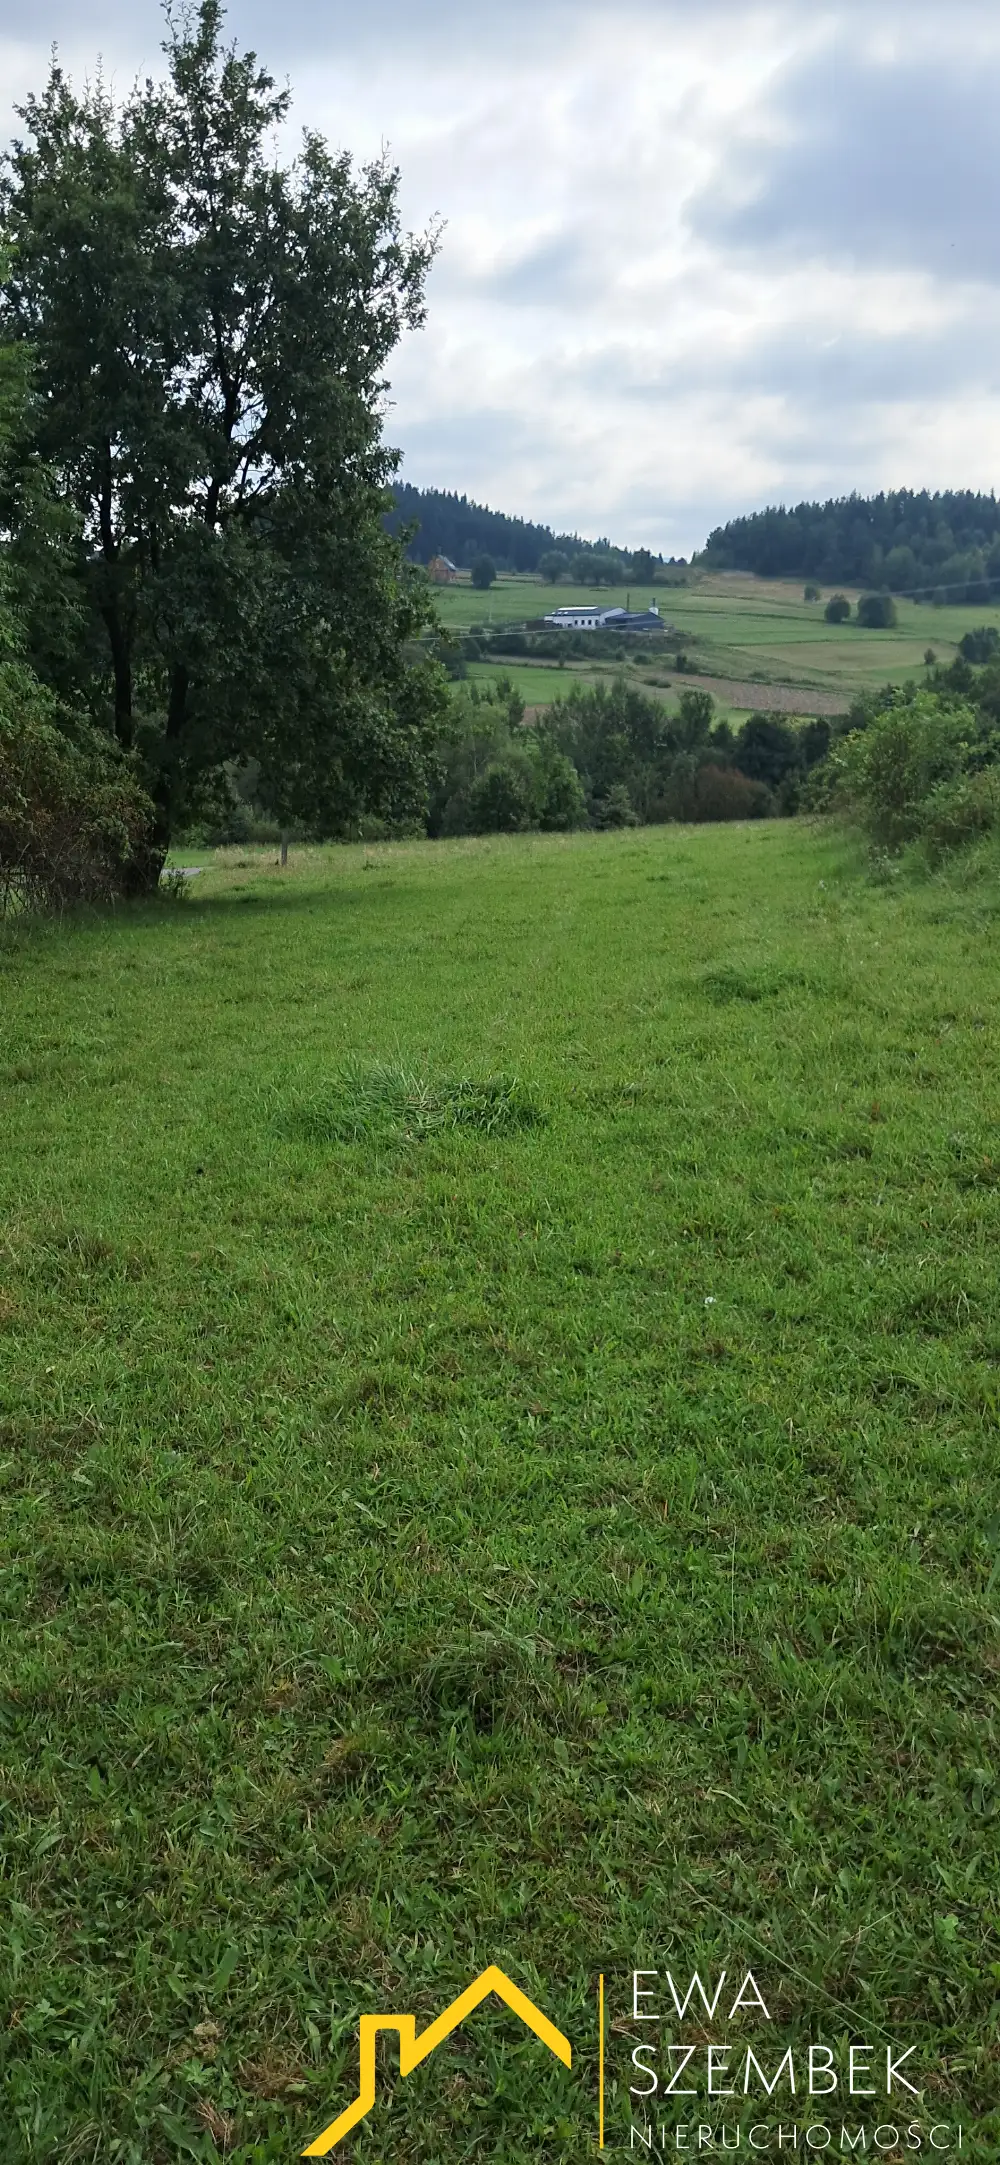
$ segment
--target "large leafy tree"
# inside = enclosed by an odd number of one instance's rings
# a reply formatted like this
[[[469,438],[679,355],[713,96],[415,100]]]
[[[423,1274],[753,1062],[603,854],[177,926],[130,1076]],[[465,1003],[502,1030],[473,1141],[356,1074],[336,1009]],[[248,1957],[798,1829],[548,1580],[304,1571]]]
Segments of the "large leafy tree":
[[[150,819],[153,808],[139,785],[133,766],[110,738],[90,728],[82,716],[62,704],[25,661],[23,629],[12,601],[9,552],[0,550],[0,918],[9,907],[61,907],[70,902],[136,892],[150,877]],[[25,346],[0,342],[0,496],[38,499],[45,477],[23,466],[24,418],[29,395],[30,357]],[[43,517],[39,525],[43,545],[58,541]]]
[[[397,456],[382,441],[386,362],[405,328],[420,324],[435,234],[414,239],[401,230],[397,173],[383,161],[360,172],[311,133],[291,168],[275,163],[270,144],[289,104],[254,56],[223,45],[220,0],[203,0],[181,18],[168,13],[167,80],[137,85],[119,110],[99,80],[78,94],[54,63],[45,90],[20,109],[25,131],[8,160],[1,205],[11,260],[0,284],[0,330],[33,348],[34,391],[21,468],[48,474],[53,504],[72,516],[73,534],[39,533],[38,488],[12,496],[5,511],[37,665],[63,690],[71,688],[146,766],[164,841],[232,761],[258,763],[260,793],[277,813],[339,825],[363,808],[406,814],[420,809],[443,692],[436,667],[413,658],[412,640],[431,609],[425,585],[382,524]]]

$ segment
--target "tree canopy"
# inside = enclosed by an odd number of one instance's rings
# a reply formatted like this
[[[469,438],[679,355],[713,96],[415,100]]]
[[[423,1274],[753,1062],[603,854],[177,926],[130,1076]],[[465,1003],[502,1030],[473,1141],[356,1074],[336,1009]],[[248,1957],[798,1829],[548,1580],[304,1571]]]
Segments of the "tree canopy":
[[[588,551],[577,551],[572,561],[571,569],[573,578],[579,584],[593,586],[612,586],[621,584],[626,574],[625,560],[619,553],[605,546],[599,546]]]
[[[712,532],[699,561],[708,568],[747,571],[770,577],[784,576],[870,587],[956,602],[972,602],[1000,595],[1000,504],[995,496],[965,491],[938,492],[897,490],[866,498],[854,495],[841,499],[767,508],[732,520]]]
[[[897,612],[895,603],[888,592],[878,592],[863,595],[859,598],[857,606],[857,623],[864,628],[873,629],[893,628],[897,622]]]
[[[587,561],[586,578],[592,579],[591,556],[608,552],[610,545],[607,541],[585,542],[577,535],[557,534],[551,527],[499,512],[457,493],[429,488],[422,489],[396,479],[392,485],[393,508],[387,516],[387,527],[405,537],[406,552],[413,561],[428,564],[435,555],[446,555],[461,568],[470,569],[477,555],[488,554],[502,572],[540,572],[544,579],[562,577],[576,556]],[[646,548],[630,552],[618,550],[628,576],[645,584],[659,579],[680,584],[686,567],[684,559],[656,557]],[[555,553],[562,561],[554,574],[546,563]]]
[[[24,634],[11,596],[10,561],[0,551],[0,918],[11,908],[63,908],[67,903],[117,897],[146,883],[149,869],[149,832],[153,809],[128,761],[111,739],[90,728],[80,714],[65,709],[23,658]],[[0,486],[9,492],[15,481],[11,452],[22,431],[28,392],[28,357],[23,346],[0,344]]]
[[[548,583],[555,583],[563,577],[568,575],[570,570],[570,560],[565,551],[557,549],[548,549],[538,559],[537,569],[544,580]]]
[[[406,655],[432,604],[384,524],[396,455],[382,441],[386,364],[404,329],[420,324],[436,235],[408,236],[400,225],[397,173],[383,159],[357,172],[312,132],[289,168],[274,162],[270,142],[290,103],[252,54],[223,44],[220,0],[202,0],[189,16],[168,19],[166,81],[138,85],[118,108],[99,77],[78,93],[54,61],[45,89],[19,109],[25,132],[8,158],[0,205],[11,261],[0,282],[0,334],[31,348],[34,384],[20,447],[21,473],[46,475],[45,505],[24,486],[9,489],[2,511],[34,665],[58,692],[75,697],[141,761],[157,804],[161,841],[210,791],[228,762],[257,762],[261,797],[277,814],[341,822],[362,809],[400,812],[424,806],[429,755],[443,696],[439,671]]]

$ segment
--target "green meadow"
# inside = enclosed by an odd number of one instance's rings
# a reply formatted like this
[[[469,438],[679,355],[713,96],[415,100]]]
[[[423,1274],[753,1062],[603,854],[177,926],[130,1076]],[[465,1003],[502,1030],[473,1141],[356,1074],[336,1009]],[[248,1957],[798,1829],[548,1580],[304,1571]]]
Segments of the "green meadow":
[[[597,2144],[597,1974],[608,1990],[608,2154],[627,2155],[633,2023],[628,1970],[756,1976],[772,2020],[740,2029],[769,2060],[812,2039],[915,2047],[905,2119],[963,2129],[965,2157],[997,2156],[1000,1491],[1000,1059],[992,889],[868,884],[847,845],[800,821],[321,850],[205,856],[189,896],[4,934],[0,954],[3,1221],[0,1237],[0,1466],[3,1482],[4,2165],[290,2161],[356,2093],[358,2016],[388,2009],[430,2020],[490,1962],[498,1962],[573,2040],[569,2073],[494,2002],[403,2083],[386,2048],[374,2113],[336,2155],[372,2165],[581,2160]],[[843,2103],[783,2096],[751,2120],[843,2119]],[[708,2119],[711,2107],[666,2101],[660,2120]]]
[[[468,681],[484,687],[504,677],[515,685],[528,706],[552,704],[553,700],[563,696],[576,684],[594,685],[602,681],[610,682],[621,671],[609,665],[603,667],[569,664],[561,669],[558,664],[533,664],[505,656],[489,662],[472,662],[468,664]]]
[[[767,581],[742,574],[694,574],[688,586],[596,591],[568,585],[547,586],[531,576],[502,577],[486,596],[464,583],[438,590],[441,619],[452,629],[467,630],[474,624],[520,622],[560,606],[592,602],[643,607],[653,598],[665,622],[689,641],[690,664],[699,674],[730,679],[739,684],[788,684],[844,694],[845,707],[856,691],[892,680],[904,682],[924,674],[926,648],[931,645],[941,663],[952,661],[963,634],[974,624],[1000,625],[1000,608],[996,604],[944,607],[898,599],[898,626],[890,631],[868,631],[854,624],[827,625],[822,611],[832,589],[824,588],[822,602],[805,603],[801,582]],[[731,703],[742,708],[751,702],[740,699]]]

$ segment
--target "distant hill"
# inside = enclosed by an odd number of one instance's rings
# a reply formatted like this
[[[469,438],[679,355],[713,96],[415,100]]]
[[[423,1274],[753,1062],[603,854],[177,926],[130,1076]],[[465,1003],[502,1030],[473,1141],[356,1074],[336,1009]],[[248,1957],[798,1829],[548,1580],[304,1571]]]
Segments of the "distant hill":
[[[491,510],[453,492],[417,488],[398,481],[391,486],[396,507],[387,520],[391,532],[416,522],[417,530],[406,552],[413,560],[426,563],[435,555],[445,555],[461,568],[469,568],[476,557],[486,552],[501,570],[535,572],[541,554],[556,547],[573,554],[589,545],[576,536],[557,535],[551,528]]]
[[[741,570],[772,577],[800,577],[824,583],[876,587],[958,602],[977,602],[1000,595],[1000,506],[994,496],[965,491],[917,492],[902,489],[867,498],[855,495],[822,503],[801,503],[793,508],[773,507],[733,520],[713,531],[697,562],[707,568]]]

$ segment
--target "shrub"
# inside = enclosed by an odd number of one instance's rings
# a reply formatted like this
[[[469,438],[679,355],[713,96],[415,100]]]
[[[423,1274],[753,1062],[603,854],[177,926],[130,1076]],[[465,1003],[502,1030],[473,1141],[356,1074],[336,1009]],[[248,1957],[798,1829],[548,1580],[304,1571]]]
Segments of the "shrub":
[[[770,816],[774,809],[773,797],[766,785],[731,768],[719,766],[713,762],[704,764],[686,781],[678,781],[671,793],[671,817],[688,822],[721,822],[756,819]]]
[[[507,760],[492,765],[470,793],[469,816],[472,831],[480,833],[513,832],[523,831],[531,825],[534,807],[530,772],[518,762]]]
[[[258,822],[252,805],[241,798],[232,790],[224,795],[220,794],[220,801],[207,809],[202,819],[193,823],[188,835],[198,838],[194,846],[216,848],[246,845],[259,840],[271,840],[272,832],[261,835],[257,832]],[[270,823],[276,840],[279,830],[276,823]]]
[[[848,621],[851,614],[851,605],[849,599],[840,592],[832,596],[828,602],[824,612],[825,620],[833,625]]]
[[[976,665],[989,663],[1000,651],[1000,633],[994,626],[980,626],[965,633],[959,644],[959,652],[966,662]]]
[[[496,580],[497,572],[493,561],[487,554],[482,554],[475,559],[471,568],[471,584],[478,590],[485,591],[489,589]]]
[[[968,707],[948,705],[927,692],[899,700],[870,716],[866,729],[853,731],[833,748],[826,768],[833,780],[833,801],[853,813],[875,844],[892,851],[919,837],[934,816],[933,805],[947,801],[938,794],[963,774],[971,745],[977,735],[975,716]]]
[[[531,777],[530,763],[522,741],[523,701],[508,679],[501,679],[482,689],[474,684],[455,690],[451,697],[446,731],[442,735],[438,752],[438,770],[431,793],[426,827],[432,835],[459,835],[481,831],[474,805],[475,793],[491,769],[512,762]]]
[[[803,597],[806,602],[814,602],[820,599],[820,589],[815,583],[807,583],[804,588]]]
[[[797,734],[787,723],[767,714],[755,713],[745,721],[738,732],[733,764],[749,778],[777,789],[786,775],[802,765],[802,754]]]
[[[114,741],[81,724],[72,738],[54,725],[55,708],[27,669],[13,660],[0,666],[0,915],[14,907],[52,910],[83,901],[104,901],[145,890],[154,884],[162,854],[152,842],[153,807]]]
[[[857,623],[864,628],[881,629],[894,627],[898,621],[896,605],[891,595],[887,593],[870,593],[860,597],[857,607]]]
[[[714,717],[714,700],[711,694],[703,690],[685,689],[679,696],[679,715],[675,733],[683,749],[694,749],[708,738]]]
[[[724,717],[716,721],[710,732],[707,742],[709,748],[720,766],[727,767],[732,766],[732,756],[736,739],[731,723]]]
[[[832,733],[829,721],[821,717],[814,717],[807,722],[801,733],[800,742],[801,753],[807,770],[818,764],[826,757],[831,743]]]
[[[964,847],[1000,827],[1000,772],[995,767],[964,773],[952,780],[941,783],[930,795],[924,809],[920,838],[927,860],[934,866],[952,850]]]
[[[538,803],[539,824],[544,831],[567,831],[587,825],[588,819],[585,793],[577,771],[568,757],[557,752],[548,755],[540,773]]]
[[[641,819],[648,817],[651,798],[658,795],[663,766],[671,756],[672,727],[662,703],[621,678],[593,688],[575,684],[566,697],[549,708],[544,731],[546,741],[569,758],[579,774],[591,807],[603,806],[617,786],[624,790],[630,810]],[[613,810],[610,824],[622,823]],[[605,822],[605,812],[594,813]],[[621,806],[617,796],[611,806]]]
[[[637,826],[639,821],[628,791],[623,784],[612,784],[603,795],[593,798],[591,805],[591,815],[594,827],[601,831]]]

